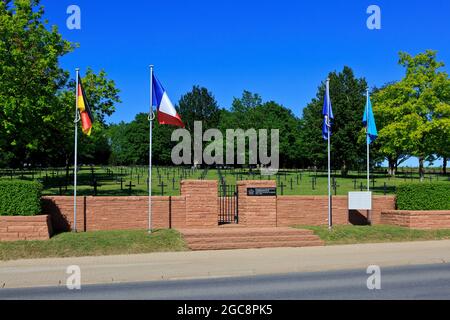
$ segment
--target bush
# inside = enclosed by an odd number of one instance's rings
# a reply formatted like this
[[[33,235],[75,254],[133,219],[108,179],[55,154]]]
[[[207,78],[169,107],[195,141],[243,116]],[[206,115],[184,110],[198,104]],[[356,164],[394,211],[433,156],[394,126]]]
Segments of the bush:
[[[19,181],[0,181],[0,216],[33,216],[41,213],[41,198],[42,186],[39,182]]]
[[[450,184],[406,184],[397,187],[397,210],[450,210]]]

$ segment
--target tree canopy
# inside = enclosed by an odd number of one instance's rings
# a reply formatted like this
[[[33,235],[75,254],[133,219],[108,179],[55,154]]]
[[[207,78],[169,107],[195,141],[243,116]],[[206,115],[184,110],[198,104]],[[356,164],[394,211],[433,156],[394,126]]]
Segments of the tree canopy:
[[[0,8],[0,167],[49,166],[64,166],[68,169],[73,162],[75,101],[75,81],[60,63],[61,58],[75,50],[79,45],[65,40],[55,26],[49,26],[39,0],[1,0]],[[424,173],[424,161],[444,158],[444,168],[450,155],[450,79],[435,51],[428,50],[414,56],[404,52],[399,53],[399,65],[406,71],[402,79],[372,90],[374,111],[380,137],[371,147],[373,165],[388,160],[391,174],[400,163],[411,156],[419,158],[422,178]],[[195,121],[202,121],[203,131],[217,127],[226,138],[226,129],[278,129],[280,133],[280,166],[326,168],[327,149],[321,133],[323,118],[322,114],[325,86],[324,82],[319,85],[316,95],[303,110],[302,117],[295,116],[290,107],[271,100],[265,102],[260,95],[246,90],[228,106],[219,106],[212,92],[205,87],[195,86],[180,98],[176,107],[188,129],[192,134]],[[95,120],[91,137],[78,133],[80,162],[86,164],[140,165],[148,163],[149,123],[148,114],[139,113],[131,123],[108,124],[108,119],[115,111],[120,99],[120,91],[104,70],[97,72],[87,67],[82,80]],[[350,67],[346,66],[342,70],[329,73],[331,99],[334,112],[332,144],[332,161],[334,169],[340,169],[344,176],[352,169],[365,167],[365,145],[362,118],[366,101],[365,93],[368,85],[364,77],[358,78]],[[174,127],[160,125],[154,121],[153,157],[156,164],[171,165],[171,151],[175,143],[170,140]]]
[[[60,58],[76,49],[77,45],[63,39],[56,26],[48,27],[44,17],[44,9],[40,6],[38,0],[18,0],[14,1],[0,1],[0,74],[0,137],[0,166],[22,167],[26,165],[57,166],[68,166],[73,158],[75,102],[75,80],[70,80],[69,73],[60,67]],[[95,119],[94,134],[90,137],[85,137],[80,134],[80,157],[82,162],[99,163],[108,161],[110,151],[103,130],[106,126],[105,117],[111,115],[115,110],[115,104],[120,101],[115,83],[108,79],[105,70],[97,74],[88,69],[83,80],[86,93],[90,102]]]
[[[358,133],[361,129],[365,103],[366,99],[365,94],[367,87],[367,81],[363,78],[356,78],[351,68],[345,66],[342,72],[333,72],[329,74],[330,84],[330,95],[335,119],[333,120],[331,145],[332,149],[332,162],[335,168],[341,170],[345,176],[348,170],[358,168],[365,157],[365,144],[358,141]],[[322,128],[323,118],[322,111],[325,92],[325,82],[323,82],[318,89],[317,96],[308,105],[303,112],[303,116],[300,135],[300,143],[301,149],[310,165],[321,167],[326,166],[327,153],[327,144],[322,138]]]
[[[420,164],[420,172],[423,179],[424,172],[424,162],[426,158],[435,155],[447,156],[450,143],[450,81],[447,73],[439,70],[445,65],[437,60],[435,51],[428,50],[415,56],[402,52],[400,54],[399,64],[405,68],[405,77],[398,82],[388,85],[376,93],[374,97],[374,111],[377,118],[381,120],[380,141],[380,151],[388,157],[397,157],[402,154],[406,154],[418,157]]]
[[[29,1],[17,0],[13,2],[9,1],[0,1],[0,101],[1,107],[0,112],[0,163],[15,165],[23,164],[30,161],[32,153],[44,149],[43,142],[47,133],[43,129],[49,122],[53,121],[53,115],[59,103],[57,92],[65,86],[69,74],[59,66],[59,59],[73,50],[75,45],[63,39],[54,25],[50,30],[43,18],[44,12],[43,7],[38,7],[39,1],[35,0]]]
[[[208,129],[217,127],[220,121],[220,109],[212,93],[205,88],[204,87],[194,86],[191,91],[181,97],[178,104],[178,109],[186,127],[189,131],[193,131],[195,121],[203,121],[203,128]]]

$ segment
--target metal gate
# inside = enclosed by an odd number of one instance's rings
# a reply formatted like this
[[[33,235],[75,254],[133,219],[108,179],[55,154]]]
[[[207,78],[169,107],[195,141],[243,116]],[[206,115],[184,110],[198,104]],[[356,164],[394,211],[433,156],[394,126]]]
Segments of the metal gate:
[[[238,216],[238,191],[236,185],[232,185],[220,184],[219,187],[219,225],[230,224],[238,224],[239,221]]]

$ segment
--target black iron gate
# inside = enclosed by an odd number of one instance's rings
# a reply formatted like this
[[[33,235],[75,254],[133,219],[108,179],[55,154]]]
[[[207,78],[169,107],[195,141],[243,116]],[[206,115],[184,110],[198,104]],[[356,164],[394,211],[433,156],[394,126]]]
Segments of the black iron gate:
[[[239,222],[238,215],[238,191],[236,185],[231,185],[219,184],[219,225],[230,224],[236,224]]]

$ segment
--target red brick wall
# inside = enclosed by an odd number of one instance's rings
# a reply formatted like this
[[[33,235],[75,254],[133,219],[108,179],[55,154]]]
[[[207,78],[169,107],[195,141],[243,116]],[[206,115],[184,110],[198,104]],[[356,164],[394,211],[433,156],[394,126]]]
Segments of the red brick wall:
[[[256,187],[276,187],[276,181],[258,181],[238,181],[238,194],[239,221],[241,225],[257,227],[262,226],[321,225],[327,225],[327,196],[290,196],[270,197],[247,197],[247,188]],[[217,181],[188,180],[181,183],[181,196],[175,197],[153,197],[153,228],[213,228],[218,226],[218,186]],[[78,231],[120,230],[127,229],[148,229],[148,197],[78,197],[77,226]],[[73,197],[45,197],[43,201],[44,213],[51,215],[54,228],[57,232],[73,230]],[[367,223],[366,212],[347,212],[347,196],[333,197],[334,219],[334,224],[362,224]],[[375,224],[380,222],[380,215],[382,210],[395,210],[395,196],[375,196],[374,201],[374,209],[372,213],[372,220]]]
[[[152,197],[152,228],[191,228],[214,227],[218,225],[217,181],[183,181],[181,185],[181,196],[171,197]],[[77,197],[77,231],[85,231],[148,229],[148,197]],[[71,231],[74,225],[73,210],[73,197],[61,197],[44,197],[43,202],[43,211],[52,216],[55,230],[60,231]]]
[[[279,196],[277,199],[277,226],[308,225],[328,225],[328,196]],[[332,201],[333,213],[333,224],[363,224],[367,223],[367,212],[352,211],[348,211],[348,196],[334,196]],[[373,203],[373,209],[371,215],[372,224],[379,224],[382,210],[391,210],[395,209],[395,196],[374,196]]]
[[[148,229],[148,197],[79,197],[77,201],[77,231],[125,230],[130,229]],[[181,195],[176,197],[152,197],[152,228],[181,228],[185,227],[185,198]],[[73,213],[73,197],[61,197],[45,197],[43,200],[43,211],[52,216],[53,225],[56,231],[68,231],[72,230],[74,224]]]
[[[51,220],[48,215],[38,216],[16,216],[12,217],[6,216],[0,216],[0,241],[11,241],[34,240],[48,240],[52,234]]]
[[[186,198],[186,227],[191,228],[209,228],[218,226],[218,213],[219,209],[218,204],[218,181],[196,180],[186,180],[181,182],[181,194]]]
[[[276,187],[276,181],[240,181],[237,183],[238,187],[238,200],[239,224],[241,224],[250,227],[275,227],[277,224],[277,197],[258,196],[252,197],[247,196],[247,188],[271,188]]]
[[[381,217],[381,223],[383,224],[394,225],[403,227],[407,227],[413,229],[431,230],[442,229],[450,229],[450,211],[402,211],[388,210],[382,212]]]

